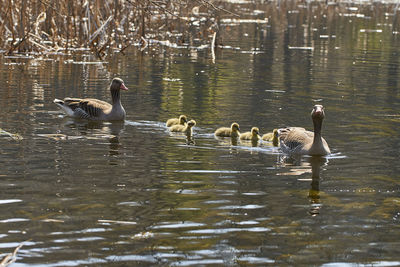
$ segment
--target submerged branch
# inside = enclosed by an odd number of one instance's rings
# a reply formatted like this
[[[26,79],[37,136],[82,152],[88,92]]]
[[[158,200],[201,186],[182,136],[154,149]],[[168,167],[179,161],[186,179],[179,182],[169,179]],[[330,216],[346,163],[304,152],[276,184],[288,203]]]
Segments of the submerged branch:
[[[18,251],[23,245],[23,243],[22,243],[16,247],[13,252],[6,255],[0,263],[0,267],[4,267],[9,265],[15,262],[16,260],[16,256],[18,252]]]

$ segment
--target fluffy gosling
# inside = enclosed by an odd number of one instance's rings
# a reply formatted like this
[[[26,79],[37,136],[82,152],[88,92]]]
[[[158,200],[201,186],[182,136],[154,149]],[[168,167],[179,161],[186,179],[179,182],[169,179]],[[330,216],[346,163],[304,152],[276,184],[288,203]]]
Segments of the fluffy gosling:
[[[278,139],[279,134],[277,129],[274,129],[273,132],[270,132],[263,135],[262,138],[263,141],[267,141],[272,142],[274,146],[278,146],[279,144],[279,137]]]
[[[222,127],[217,129],[215,132],[215,136],[222,137],[230,137],[237,138],[241,135],[240,134],[239,130],[240,132],[239,124],[237,123],[232,123],[231,127],[230,128],[226,127]]]
[[[259,128],[257,127],[252,127],[251,131],[240,134],[240,139],[243,140],[249,140],[257,142],[257,141],[261,139],[260,135],[259,134]]]
[[[197,123],[193,120],[191,120],[184,125],[176,124],[178,125],[174,125],[169,128],[171,132],[180,132],[184,133],[188,136],[191,136],[192,134],[192,126],[193,128],[196,124]]]
[[[185,125],[186,122],[187,124],[187,117],[184,115],[180,115],[179,118],[172,118],[167,120],[166,125],[168,127],[170,127],[174,125]]]

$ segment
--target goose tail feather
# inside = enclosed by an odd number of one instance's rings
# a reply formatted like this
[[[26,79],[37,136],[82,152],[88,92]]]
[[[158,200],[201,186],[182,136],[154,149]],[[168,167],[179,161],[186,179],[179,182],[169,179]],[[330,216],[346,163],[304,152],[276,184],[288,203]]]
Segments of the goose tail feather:
[[[72,116],[74,115],[74,111],[67,105],[64,104],[66,103],[62,100],[55,98],[53,101],[56,105],[60,107],[68,116]]]

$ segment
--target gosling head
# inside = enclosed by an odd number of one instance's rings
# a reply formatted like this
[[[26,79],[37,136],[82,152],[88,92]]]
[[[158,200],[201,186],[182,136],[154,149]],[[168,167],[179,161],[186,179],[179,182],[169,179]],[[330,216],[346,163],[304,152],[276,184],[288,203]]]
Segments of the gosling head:
[[[180,115],[179,120],[180,124],[184,125],[187,121],[187,117],[184,115]]]
[[[251,132],[253,136],[257,136],[259,133],[259,128],[257,127],[252,127]]]
[[[231,128],[232,131],[240,131],[239,124],[237,123],[232,123]]]
[[[195,120],[191,120],[186,124],[190,127],[194,127],[196,125],[196,121]]]

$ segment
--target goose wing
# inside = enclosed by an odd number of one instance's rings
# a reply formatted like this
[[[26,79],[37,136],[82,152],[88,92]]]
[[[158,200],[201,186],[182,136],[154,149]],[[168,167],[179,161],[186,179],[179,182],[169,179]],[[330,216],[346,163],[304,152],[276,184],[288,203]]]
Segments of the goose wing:
[[[278,132],[279,132],[279,136],[281,143],[283,146],[291,151],[295,151],[299,149],[302,149],[304,145],[305,145],[311,141],[311,143],[314,136],[314,133],[310,131],[305,130],[304,128],[298,127],[291,127],[289,128],[279,129]]]
[[[108,103],[97,99],[85,98],[87,99],[73,98],[65,98],[64,101],[64,105],[66,105],[73,110],[76,115],[82,118],[94,118],[98,117],[106,111],[112,108],[111,104]]]

